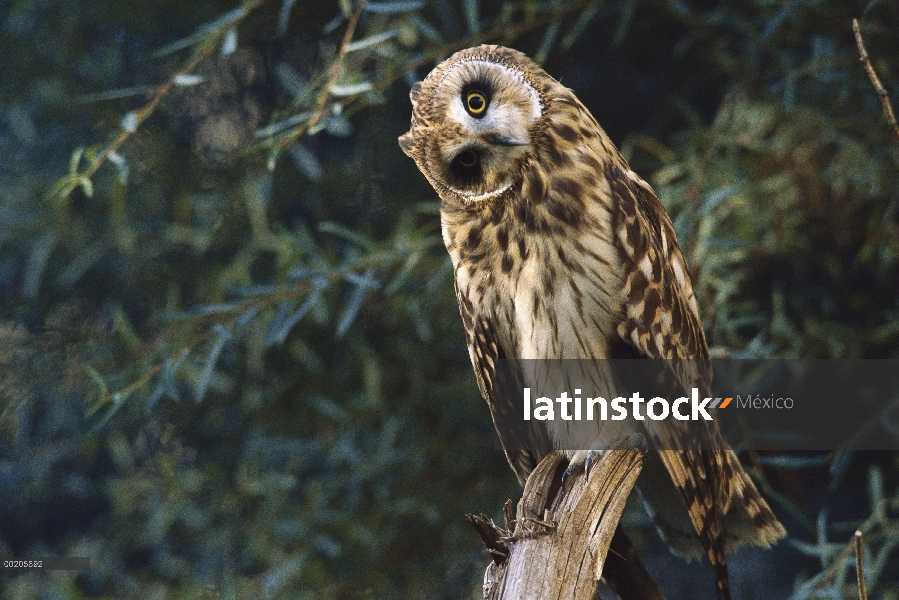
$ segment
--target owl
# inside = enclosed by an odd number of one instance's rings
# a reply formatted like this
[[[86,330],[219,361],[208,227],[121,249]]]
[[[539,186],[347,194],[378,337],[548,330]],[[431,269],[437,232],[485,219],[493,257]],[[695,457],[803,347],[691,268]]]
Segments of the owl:
[[[442,235],[453,265],[455,288],[472,365],[511,466],[521,483],[550,450],[578,448],[565,428],[517,418],[510,399],[496,392],[500,362],[511,359],[611,359],[616,358],[705,359],[710,358],[690,277],[670,220],[652,188],[632,171],[598,123],[577,97],[519,51],[486,45],[457,52],[411,89],[413,111],[410,130],[399,138],[400,148],[413,159],[440,197]],[[715,422],[689,431],[670,421],[646,421],[640,425],[656,450],[649,453],[638,484],[641,497],[663,538],[675,553],[690,559],[708,555],[716,576],[718,598],[729,598],[725,552],[744,544],[768,547],[786,533],[721,435]],[[685,390],[709,388],[709,373],[676,369],[669,376]],[[583,464],[583,451],[568,451],[574,465]]]

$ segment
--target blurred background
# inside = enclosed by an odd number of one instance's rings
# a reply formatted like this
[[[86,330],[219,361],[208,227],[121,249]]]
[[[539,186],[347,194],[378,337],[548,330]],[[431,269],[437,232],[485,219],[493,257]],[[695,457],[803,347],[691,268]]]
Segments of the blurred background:
[[[409,87],[452,51],[484,42],[507,44],[531,55],[587,105],[636,170],[652,183],[672,216],[696,284],[709,341],[716,357],[899,358],[899,136],[887,126],[879,98],[862,67],[850,24],[858,17],[870,57],[894,103],[899,101],[899,1],[574,0],[554,2],[487,0],[310,1],[306,0],[114,1],[7,0],[0,9],[0,556],[90,556],[90,572],[0,571],[1,598],[478,598],[487,555],[463,514],[482,511],[499,520],[503,502],[521,493],[500,449],[469,365],[433,190],[395,142],[410,124]],[[899,456],[848,451],[828,456],[742,456],[791,535],[772,552],[745,551],[731,559],[735,598],[857,598],[851,536],[858,527],[867,533],[870,598],[899,598]],[[670,557],[636,504],[624,517],[651,570],[672,598],[713,597],[711,569]]]

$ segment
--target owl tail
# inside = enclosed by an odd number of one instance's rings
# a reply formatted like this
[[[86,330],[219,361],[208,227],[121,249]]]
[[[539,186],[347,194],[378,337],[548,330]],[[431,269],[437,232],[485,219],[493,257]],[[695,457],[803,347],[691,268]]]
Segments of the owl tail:
[[[785,535],[785,531],[731,449],[716,452],[682,451],[661,451],[649,453],[637,485],[641,499],[664,541],[675,554],[688,559],[699,559],[704,553],[708,556],[716,576],[719,600],[729,598],[725,552],[732,552],[744,544],[769,547]],[[712,473],[720,485],[697,476]],[[714,490],[721,495],[715,499]],[[685,502],[676,501],[679,495]]]

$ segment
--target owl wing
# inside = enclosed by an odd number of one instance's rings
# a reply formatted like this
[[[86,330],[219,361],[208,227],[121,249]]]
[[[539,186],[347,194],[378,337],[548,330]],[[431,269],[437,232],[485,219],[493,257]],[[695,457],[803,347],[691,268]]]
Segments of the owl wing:
[[[619,248],[625,279],[626,308],[624,318],[617,328],[618,335],[642,357],[657,359],[674,359],[666,363],[664,375],[686,394],[695,386],[703,397],[708,397],[711,386],[711,374],[708,364],[709,355],[695,297],[670,219],[652,189],[625,166],[607,169],[607,177],[617,208],[615,219],[615,240]],[[645,426],[659,451],[659,457],[685,502],[690,520],[715,570],[720,597],[728,597],[727,570],[724,552],[723,518],[729,507],[735,457],[731,451],[711,452],[699,449],[725,448],[717,423],[705,421],[680,423],[669,421],[647,421]]]
[[[456,284],[455,289],[466,336],[466,341],[480,391],[489,408],[494,425],[509,463],[522,485],[540,461],[552,448],[547,431],[539,422],[526,423],[508,391],[516,390],[520,392],[524,386],[521,370],[500,345],[493,322],[488,318],[477,314],[472,302],[462,294]]]

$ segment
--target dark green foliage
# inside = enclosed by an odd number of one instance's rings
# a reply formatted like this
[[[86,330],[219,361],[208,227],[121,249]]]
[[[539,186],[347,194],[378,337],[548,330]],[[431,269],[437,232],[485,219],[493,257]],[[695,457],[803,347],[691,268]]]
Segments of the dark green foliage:
[[[0,16],[0,555],[91,555],[90,573],[0,573],[1,597],[476,598],[486,556],[462,517],[465,512],[499,513],[503,501],[518,494],[470,372],[433,192],[395,141],[409,126],[408,86],[454,49],[486,41],[510,44],[536,57],[585,101],[637,171],[648,177],[672,215],[695,279],[715,355],[802,357],[899,357],[899,140],[887,128],[878,98],[858,61],[850,19],[859,18],[874,65],[895,102],[899,102],[899,5],[893,0],[858,3],[807,1],[785,3],[636,0],[541,3],[465,0],[339,2],[31,2],[11,0]],[[897,458],[852,456],[829,472],[786,457],[761,465],[801,555],[781,578],[803,598],[838,588],[851,595],[854,576],[839,557],[857,526],[873,534],[871,555],[896,564]],[[875,594],[897,593],[888,568],[867,582]],[[813,498],[798,490],[811,479],[822,493]],[[830,508],[840,523],[827,528]]]

